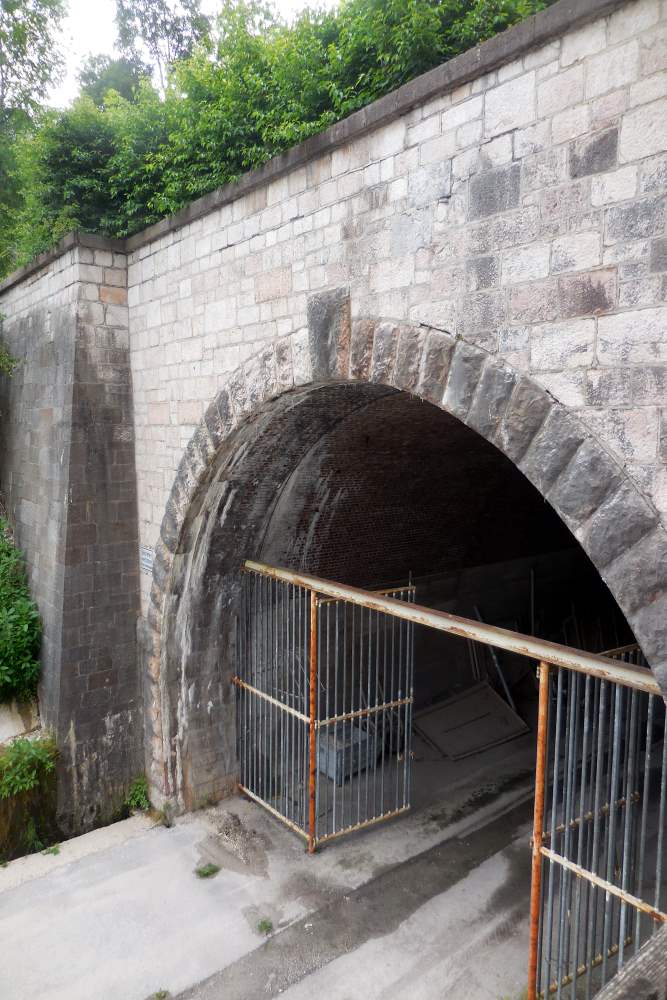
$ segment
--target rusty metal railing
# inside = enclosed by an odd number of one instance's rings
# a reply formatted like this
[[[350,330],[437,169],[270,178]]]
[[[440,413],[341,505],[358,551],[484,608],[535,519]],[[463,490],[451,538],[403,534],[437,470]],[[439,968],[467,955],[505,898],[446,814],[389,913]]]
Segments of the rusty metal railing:
[[[636,952],[655,927],[667,920],[662,880],[667,779],[667,733],[664,706],[657,684],[650,690],[627,675],[606,678],[574,672],[542,662],[539,671],[539,701],[532,879],[529,997],[590,998],[623,966],[630,948]],[[607,652],[606,659],[637,664],[643,659],[638,646]]]
[[[238,690],[237,707],[241,791],[263,806],[306,840],[310,852],[326,841],[404,813],[410,808],[412,681],[414,628],[411,623],[334,597],[324,597],[312,588],[246,564],[242,588],[242,609],[239,634],[238,674],[232,679]],[[414,600],[414,587],[408,585],[377,593],[380,598],[392,597],[407,604]]]
[[[372,614],[413,626],[420,625],[535,660],[539,667],[539,697],[531,891],[528,1000],[549,995],[574,997],[584,976],[586,997],[592,996],[625,960],[628,947],[638,949],[652,924],[666,921],[662,892],[667,763],[666,721],[661,691],[636,645],[598,655],[418,605],[404,594],[376,593],[248,560],[243,568],[249,573],[294,589],[310,607],[309,623],[299,631],[304,694],[299,706],[285,702],[281,710],[305,729],[296,761],[304,792],[299,801],[298,821],[285,805],[271,805],[265,783],[262,792],[244,784],[243,789],[307,838],[309,850],[330,836],[357,829],[407,808],[409,795],[392,810],[379,811],[332,831],[319,829],[319,795],[318,734],[335,719],[370,718],[370,704],[348,711],[321,712],[322,627],[319,613],[327,603]],[[383,699],[376,707],[383,713],[403,709],[402,754],[407,787],[409,783],[408,753],[412,698],[412,665],[405,673],[404,697]],[[274,707],[282,700],[252,684],[260,701]],[[241,770],[257,778],[262,769],[246,757]],[[249,691],[247,679],[235,677],[240,691]]]

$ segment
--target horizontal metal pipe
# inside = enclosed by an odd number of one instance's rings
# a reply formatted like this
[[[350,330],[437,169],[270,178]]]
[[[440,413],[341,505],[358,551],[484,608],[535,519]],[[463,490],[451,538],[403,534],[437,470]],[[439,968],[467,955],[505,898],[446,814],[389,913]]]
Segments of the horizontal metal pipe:
[[[568,829],[575,829],[584,822],[590,822],[594,820],[595,815],[592,811],[588,811],[583,816],[578,816],[569,821],[567,825]],[[609,803],[606,803],[599,808],[597,815],[601,817],[608,815],[610,808]],[[616,800],[615,807],[622,809],[626,807],[626,800],[624,796]],[[566,824],[559,824],[555,829],[555,834],[560,834],[564,832],[566,828]],[[641,797],[638,792],[633,792],[630,798],[633,803],[640,801]],[[549,839],[551,836],[551,831],[543,831],[543,839]]]
[[[549,984],[548,991],[549,995],[558,991],[559,986],[564,987],[572,983],[574,979],[582,976],[590,969],[598,968],[603,963],[603,957],[602,953],[598,953],[590,963],[583,963],[579,965],[576,970],[576,976],[572,974],[568,974],[559,981],[553,981]],[[619,951],[619,944],[613,944],[607,951],[607,957],[612,959]],[[624,941],[625,946],[629,945],[632,941],[632,936],[627,936]],[[543,1000],[544,996],[543,990],[539,995],[539,1000]]]
[[[390,812],[384,813],[372,818],[338,830],[332,833],[317,838],[316,845],[356,831],[369,827],[378,823],[398,816],[410,811],[411,806],[407,805]]]
[[[275,567],[252,561],[245,561],[244,568],[249,571],[288,582],[326,596],[344,600],[350,603],[491,646],[499,648],[539,661],[614,682],[630,688],[661,696],[661,691],[650,670],[512,631],[389,597],[376,595],[362,589]]]
[[[321,728],[343,721],[352,720],[356,718],[363,718],[380,713],[386,710],[392,710],[413,703],[414,698],[410,697],[376,705],[320,720],[316,721],[316,727]]]
[[[257,688],[244,681],[237,676],[233,676],[230,681],[235,685],[250,692],[283,711],[290,714],[304,722],[309,723],[311,718],[304,714]]]
[[[241,793],[247,796],[268,811],[272,815],[283,823],[293,831],[303,838],[308,841],[309,837],[308,832],[304,830],[266,802],[265,800],[252,792],[246,787],[239,783],[238,789]]]
[[[551,861],[574,873],[578,877],[587,880],[599,888],[647,914],[657,921],[662,923],[667,922],[667,915],[661,911],[635,896],[621,889],[612,883],[556,853],[550,849],[542,846],[541,853]]]
[[[408,585],[401,587],[394,587],[369,591],[376,596],[392,596],[399,593],[410,593],[414,594],[416,591],[416,585]],[[319,601],[319,605],[323,605],[340,602],[342,598],[326,598]]]

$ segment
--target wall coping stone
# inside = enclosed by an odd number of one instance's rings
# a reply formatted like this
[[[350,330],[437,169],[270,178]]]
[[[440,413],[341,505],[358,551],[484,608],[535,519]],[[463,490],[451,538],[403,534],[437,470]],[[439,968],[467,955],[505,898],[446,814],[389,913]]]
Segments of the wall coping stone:
[[[624,5],[628,0],[559,0],[555,4],[423,74],[324,130],[272,158],[256,169],[241,176],[238,181],[225,184],[132,236],[118,239],[79,232],[69,233],[52,249],[41,254],[0,282],[0,294],[19,283],[75,246],[82,246],[128,253],[191,223],[310,162],[314,159],[399,118],[415,107],[518,58],[524,53]]]

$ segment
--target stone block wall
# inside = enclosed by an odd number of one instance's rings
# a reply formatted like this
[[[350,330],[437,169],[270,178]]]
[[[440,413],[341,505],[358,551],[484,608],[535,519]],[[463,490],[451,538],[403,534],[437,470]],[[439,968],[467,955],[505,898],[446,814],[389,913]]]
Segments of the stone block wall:
[[[243,361],[266,344],[305,328],[308,296],[330,287],[349,286],[354,316],[408,321],[445,330],[498,357],[516,371],[529,373],[558,400],[577,414],[664,517],[667,513],[664,430],[667,270],[667,9],[661,0],[639,0],[610,7],[589,3],[567,8],[557,35],[532,48],[522,26],[507,33],[504,51],[496,40],[449,63],[449,86],[410,107],[411,85],[394,95],[394,114],[373,129],[362,121],[341,138],[335,128],[310,147],[307,161],[222,194],[217,207],[209,202],[128,241],[128,265],[132,368],[135,388],[140,534],[147,551],[156,544],[167,497],[185,447],[214,393]],[[152,578],[142,573],[144,608]],[[493,45],[491,66],[484,73],[486,49]],[[539,17],[555,17],[564,4]]]
[[[133,425],[124,255],[89,239],[89,246],[78,243],[3,295],[3,338],[19,364],[13,376],[3,380],[1,399],[0,487],[16,530],[17,544],[26,552],[31,585],[44,622],[43,669],[39,695],[42,723],[54,731],[61,747],[59,809],[63,830],[79,829],[109,818],[122,801],[129,781],[143,770],[140,683],[136,653],[136,622],[138,611],[138,553]]]

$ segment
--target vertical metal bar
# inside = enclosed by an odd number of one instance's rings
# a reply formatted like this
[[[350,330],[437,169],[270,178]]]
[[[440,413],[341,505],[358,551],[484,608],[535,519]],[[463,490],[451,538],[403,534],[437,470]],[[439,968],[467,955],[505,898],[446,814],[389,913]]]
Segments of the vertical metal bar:
[[[590,698],[591,676],[585,676],[584,705],[584,717],[582,743],[581,770],[579,805],[579,814],[581,821],[577,834],[577,863],[580,868],[583,862],[585,800],[587,785],[586,777],[587,769],[588,745],[590,730]],[[573,936],[574,941],[573,950],[573,973],[571,995],[571,1000],[576,1000],[577,984],[577,971],[578,967],[582,884],[582,880],[577,878],[576,885]]]
[[[567,740],[565,749],[563,810],[562,814],[563,834],[563,853],[568,859],[571,833],[570,824],[572,805],[573,768],[576,768],[574,740],[576,731],[576,700],[578,675],[568,673],[568,682],[567,705],[565,723]],[[566,943],[566,915],[568,908],[568,897],[570,885],[570,871],[562,868],[560,874],[557,975],[557,1000],[561,998],[564,975],[564,963],[568,962]]]
[[[654,905],[656,909],[660,908],[661,886],[662,876],[665,817],[665,811],[667,795],[667,711],[663,729],[663,747],[660,778],[660,795],[657,822],[657,841],[656,874],[654,900]]]
[[[560,767],[561,721],[563,682],[563,668],[557,668],[556,705],[556,713],[554,735],[554,755],[552,775],[551,815],[550,834],[550,845],[555,851],[557,818],[558,790],[559,786],[558,779]],[[547,912],[545,932],[546,949],[545,962],[545,990],[552,975],[553,931],[553,903],[555,868],[554,864],[550,862],[547,898]]]
[[[541,880],[543,866],[541,853],[545,798],[545,772],[548,720],[549,668],[544,662],[539,667],[539,690],[535,779],[535,795],[532,844],[532,856],[528,982],[528,1000],[537,1000],[538,942],[540,919]]]
[[[318,656],[318,600],[315,591],[310,591],[310,618],[309,701],[309,807],[308,830],[308,852],[312,854],[315,850],[316,820],[316,726],[317,700]]]
[[[623,836],[623,844],[621,886],[622,890],[628,890],[628,873],[630,858],[630,837],[632,822],[633,785],[635,762],[635,748],[638,692],[634,689],[631,693],[631,700],[629,741],[627,759],[625,789],[625,818]],[[622,968],[624,961],[624,946],[626,926],[626,915],[627,905],[621,900],[619,920],[619,938],[618,969]]]
[[[591,869],[592,873],[598,873],[598,860],[600,847],[601,805],[601,800],[604,777],[605,746],[604,739],[607,708],[606,706],[607,682],[601,680],[600,685],[598,716],[599,720],[597,737],[595,790],[593,814],[593,833]],[[586,995],[587,999],[591,998],[593,962],[596,950],[597,930],[597,915],[599,894],[597,889],[592,889],[590,893],[592,900],[589,916],[589,935],[591,943],[590,953],[587,965]]]
[[[623,717],[623,698],[624,690],[620,685],[616,684],[613,746],[612,757],[608,828],[607,833],[607,847],[606,880],[612,882],[616,832],[617,791],[619,772],[619,755],[621,739],[621,729]],[[612,901],[609,894],[605,894],[602,963],[602,972],[603,986],[607,980],[607,964],[612,924]]]
[[[335,715],[339,715],[338,700],[338,680],[340,659],[339,654],[339,615],[340,605],[338,601],[333,605],[334,615],[334,639],[333,648],[334,664],[333,668],[334,678],[333,711]],[[334,832],[337,828],[337,781],[333,782],[333,795],[331,828],[330,832]],[[341,788],[344,788],[347,764],[344,741],[341,754],[342,762],[342,779]],[[338,759],[338,721],[334,725],[334,759]],[[327,637],[327,677],[329,677],[329,641]]]
[[[647,718],[645,736],[644,771],[642,793],[642,804],[638,869],[637,896],[642,899],[644,874],[646,834],[648,811],[649,789],[652,748],[652,741],[654,706],[654,695],[648,695],[648,701]],[[642,912],[638,911],[636,917],[635,945],[634,950],[636,955],[640,947],[641,937],[641,926]]]

